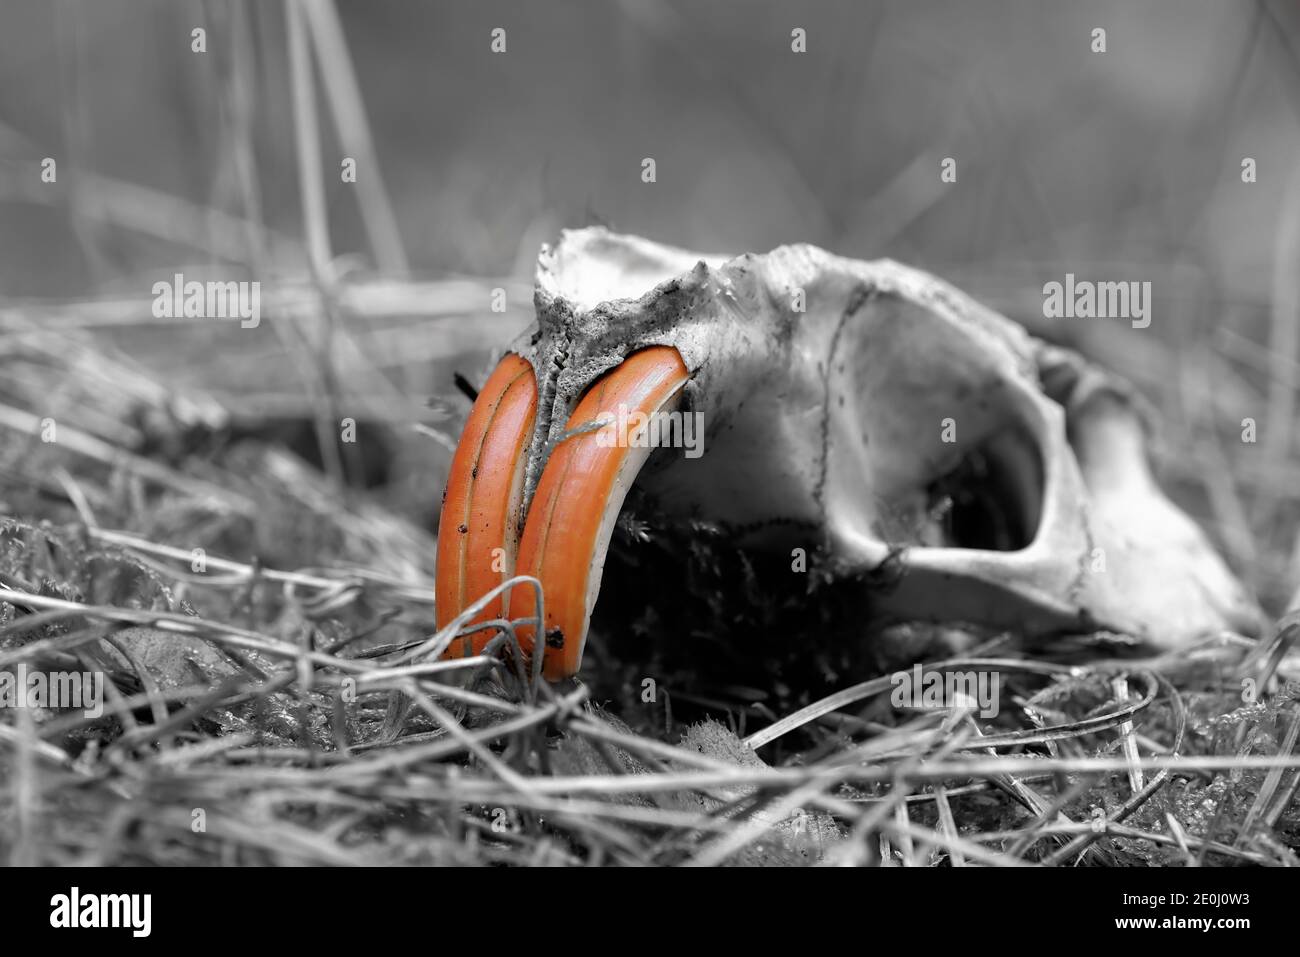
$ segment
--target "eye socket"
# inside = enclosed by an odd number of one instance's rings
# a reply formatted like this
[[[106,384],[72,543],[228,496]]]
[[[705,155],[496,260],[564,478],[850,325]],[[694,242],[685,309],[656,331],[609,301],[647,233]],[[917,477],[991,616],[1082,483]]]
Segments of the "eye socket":
[[[969,451],[955,468],[930,485],[927,491],[933,514],[940,516],[943,546],[998,551],[1016,551],[1028,547],[1035,538],[1041,518],[1044,478],[1041,458],[1029,436],[1016,428],[995,434]]]

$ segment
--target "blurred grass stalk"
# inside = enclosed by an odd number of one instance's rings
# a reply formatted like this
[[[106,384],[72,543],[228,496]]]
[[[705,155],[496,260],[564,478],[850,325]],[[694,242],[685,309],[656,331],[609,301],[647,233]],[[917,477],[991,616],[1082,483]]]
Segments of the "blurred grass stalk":
[[[1295,443],[1296,382],[1293,370],[1300,347],[1300,165],[1293,167],[1284,198],[1284,209],[1279,219],[1275,246],[1274,283],[1270,333],[1271,364],[1268,393],[1269,431],[1266,447],[1273,462],[1280,462],[1289,455]]]
[[[325,93],[343,149],[352,152],[361,172],[356,178],[361,215],[379,268],[403,276],[409,269],[393,212],[379,172],[379,164],[354,71],[333,0],[286,0],[289,63],[296,149],[308,263],[320,293],[324,320],[314,350],[306,329],[301,329],[303,350],[296,350],[286,343],[314,399],[316,428],[327,471],[341,489],[347,486],[342,451],[334,435],[341,418],[337,371],[334,365],[334,347],[341,334],[325,192],[319,118],[313,72],[313,56],[325,83]],[[354,458],[358,450],[349,448]]]

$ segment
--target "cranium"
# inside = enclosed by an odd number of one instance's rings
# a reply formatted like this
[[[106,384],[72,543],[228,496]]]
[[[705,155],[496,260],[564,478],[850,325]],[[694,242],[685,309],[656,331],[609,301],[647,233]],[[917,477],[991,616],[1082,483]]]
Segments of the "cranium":
[[[669,516],[707,518],[748,541],[776,549],[819,542],[845,570],[872,572],[871,610],[882,621],[937,621],[1016,629],[1030,636],[1109,629],[1165,649],[1215,629],[1257,632],[1260,612],[1196,525],[1160,491],[1147,467],[1143,407],[1126,385],[1070,352],[1049,345],[935,277],[890,261],[858,262],[804,244],[730,258],[703,256],[598,229],[571,231],[540,256],[535,297],[537,324],[516,340],[481,392],[461,438],[444,500],[438,559],[438,623],[445,626],[477,598],[515,573],[540,577],[546,600],[545,674],[554,679],[577,670],[614,520],[650,450],[610,434],[640,413],[687,411],[704,423],[703,456],[660,453],[638,481]],[[475,620],[531,616],[533,598],[517,586],[510,601],[488,606]],[[451,654],[481,647],[490,635],[484,630],[454,644]],[[533,647],[532,627],[518,631],[526,653]]]

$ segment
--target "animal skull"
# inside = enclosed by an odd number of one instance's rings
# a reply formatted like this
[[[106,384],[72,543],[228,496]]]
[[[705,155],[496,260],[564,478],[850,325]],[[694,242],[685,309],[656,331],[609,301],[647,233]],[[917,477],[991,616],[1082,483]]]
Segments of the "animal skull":
[[[512,573],[540,577],[546,599],[545,674],[552,680],[577,671],[614,521],[634,478],[669,516],[707,519],[734,532],[738,541],[774,548],[823,543],[845,572],[872,572],[871,608],[882,621],[936,621],[1015,629],[1030,636],[1112,629],[1164,648],[1221,628],[1256,634],[1260,612],[1193,522],[1162,494],[1147,468],[1142,407],[1127,386],[1070,352],[1049,345],[931,275],[888,261],[858,262],[804,244],[732,258],[703,256],[596,229],[566,232],[556,247],[543,249],[536,277],[537,324],[516,340],[479,395],[455,455],[443,508],[438,557],[438,620],[441,628]],[[661,455],[637,478],[650,450],[614,436],[620,423],[677,409],[704,422],[703,456]],[[518,586],[510,600],[490,605],[474,621],[532,616],[532,596]],[[451,655],[480,650],[492,633],[484,629],[453,645]],[[523,626],[518,638],[530,654],[534,629]]]

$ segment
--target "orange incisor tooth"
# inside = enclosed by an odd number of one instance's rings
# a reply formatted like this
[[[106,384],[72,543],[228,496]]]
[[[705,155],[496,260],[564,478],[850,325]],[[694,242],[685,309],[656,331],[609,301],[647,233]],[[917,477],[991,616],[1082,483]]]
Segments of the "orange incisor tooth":
[[[590,616],[597,595],[610,538],[626,493],[651,451],[651,443],[624,436],[611,436],[618,423],[651,421],[654,414],[668,411],[675,405],[690,374],[676,348],[656,345],[633,354],[594,383],[565,424],[569,432],[608,418],[611,423],[598,430],[578,432],[557,444],[547,461],[530,507],[518,553],[517,574],[536,576],[542,581],[545,605],[543,674],[551,681],[574,674],[580,666]],[[535,615],[533,591],[516,587],[511,596],[510,618],[519,619]],[[526,624],[517,630],[522,648],[529,654],[535,641],[534,626]]]
[[[500,361],[475,401],[453,457],[439,523],[436,577],[436,618],[438,629],[446,626],[474,602],[514,574],[526,451],[536,417],[537,386],[531,365],[518,355],[508,354]],[[489,628],[453,642],[446,655],[452,657],[478,653],[497,632]],[[503,598],[497,598],[471,620],[477,622],[504,617]]]

